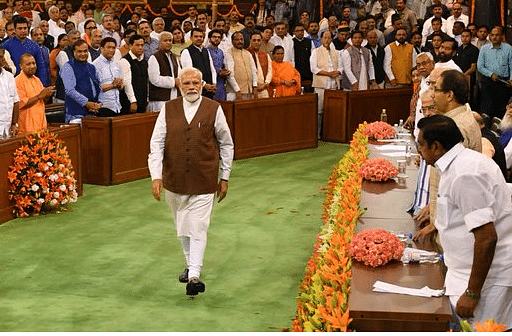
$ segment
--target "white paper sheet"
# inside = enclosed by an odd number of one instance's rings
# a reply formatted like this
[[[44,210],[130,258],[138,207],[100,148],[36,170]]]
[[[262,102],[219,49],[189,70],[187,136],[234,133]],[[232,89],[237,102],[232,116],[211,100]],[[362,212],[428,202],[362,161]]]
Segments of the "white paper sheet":
[[[404,294],[408,295],[424,297],[438,297],[444,295],[444,289],[438,290],[431,289],[427,286],[420,289],[405,287],[400,286],[380,281],[376,281],[373,286],[373,291],[379,292],[390,293]]]
[[[405,151],[401,151],[403,152],[384,152],[380,154],[382,155],[392,157],[405,157]]]
[[[386,145],[380,145],[375,147],[376,150],[383,151],[400,151],[400,150],[405,152],[406,146],[405,144],[401,144],[397,145],[388,144]]]

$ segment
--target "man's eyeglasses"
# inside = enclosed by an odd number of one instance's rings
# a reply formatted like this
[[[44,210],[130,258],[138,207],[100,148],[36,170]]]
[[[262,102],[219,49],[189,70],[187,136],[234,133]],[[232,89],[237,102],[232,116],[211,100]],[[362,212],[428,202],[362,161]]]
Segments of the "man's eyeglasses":
[[[92,27],[88,27],[85,29],[96,29],[96,26],[90,26]]]

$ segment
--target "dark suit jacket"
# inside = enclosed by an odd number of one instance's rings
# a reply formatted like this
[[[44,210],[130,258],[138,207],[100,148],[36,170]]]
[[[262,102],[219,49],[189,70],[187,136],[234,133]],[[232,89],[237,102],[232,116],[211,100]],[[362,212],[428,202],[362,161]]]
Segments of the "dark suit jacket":
[[[48,48],[49,52],[50,51],[55,48],[54,47],[55,40],[53,36],[49,35],[47,35],[43,43],[44,46]]]
[[[372,61],[374,66],[375,78],[376,83],[379,84],[383,82],[385,78],[385,76],[384,65],[383,67],[385,53],[384,48],[381,46],[377,45],[377,54],[375,54],[371,47],[367,44],[365,47],[369,49],[372,56]]]

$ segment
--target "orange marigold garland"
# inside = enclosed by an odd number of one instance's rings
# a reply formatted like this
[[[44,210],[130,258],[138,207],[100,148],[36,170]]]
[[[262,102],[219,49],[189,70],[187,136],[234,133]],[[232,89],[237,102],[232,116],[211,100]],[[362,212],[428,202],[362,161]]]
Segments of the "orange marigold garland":
[[[348,151],[341,159],[332,172],[327,187],[326,199],[323,204],[324,208],[323,218],[325,222],[324,226],[315,243],[314,252],[307,264],[304,279],[299,289],[297,300],[297,314],[292,326],[292,331],[347,331],[350,322],[348,306],[348,297],[350,289],[351,273],[351,259],[348,249],[349,244],[354,232],[357,219],[363,212],[359,206],[361,185],[362,179],[357,173],[360,166],[364,163],[369,152],[366,147],[368,139],[364,132],[367,124],[363,123],[355,132]]]
[[[14,152],[14,165],[9,167],[8,178],[10,183],[9,198],[14,204],[14,213],[19,217],[24,217],[41,213],[58,210],[77,200],[76,183],[72,166],[67,150],[62,141],[57,139],[55,135],[45,130],[30,134],[23,140],[21,146]]]

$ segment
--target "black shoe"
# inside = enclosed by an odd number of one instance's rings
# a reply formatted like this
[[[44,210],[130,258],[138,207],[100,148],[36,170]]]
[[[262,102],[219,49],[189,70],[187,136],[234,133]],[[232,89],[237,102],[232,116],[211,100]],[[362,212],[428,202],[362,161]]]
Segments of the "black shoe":
[[[198,279],[199,278],[194,277],[187,283],[186,290],[186,294],[189,295],[196,295],[205,291],[205,284]]]
[[[188,283],[188,274],[189,270],[187,267],[179,276],[179,282],[184,283]]]

